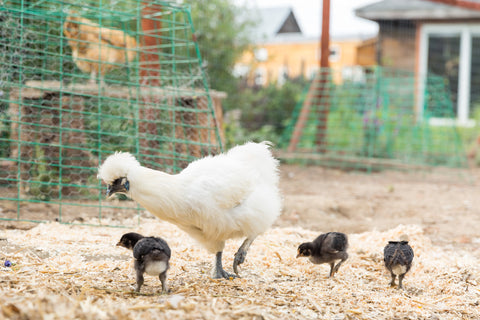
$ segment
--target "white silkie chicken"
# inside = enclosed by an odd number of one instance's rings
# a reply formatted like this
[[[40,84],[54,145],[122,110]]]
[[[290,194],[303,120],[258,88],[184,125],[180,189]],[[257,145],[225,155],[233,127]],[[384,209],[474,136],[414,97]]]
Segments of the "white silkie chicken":
[[[235,275],[226,272],[222,266],[222,254],[226,240],[239,237],[247,237],[234,256],[233,271],[238,275],[237,267],[244,262],[248,249],[256,237],[266,231],[280,214],[282,205],[279,189],[278,162],[272,155],[267,142],[257,143],[250,142],[233,148],[227,152],[214,156],[208,156],[190,163],[182,172],[173,175],[144,167],[129,153],[118,152],[108,157],[100,167],[98,175],[107,185],[107,197],[117,193],[125,194],[136,201],[152,214],[176,225],[202,244],[207,250],[216,255],[213,278],[235,278]]]

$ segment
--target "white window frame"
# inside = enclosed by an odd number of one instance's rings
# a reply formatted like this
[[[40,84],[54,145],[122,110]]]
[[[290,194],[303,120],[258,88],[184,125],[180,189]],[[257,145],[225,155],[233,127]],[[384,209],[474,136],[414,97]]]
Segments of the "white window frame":
[[[471,64],[471,56],[472,36],[476,35],[480,36],[480,24],[423,24],[420,30],[419,75],[419,83],[417,95],[417,101],[418,119],[423,120],[424,96],[426,81],[428,58],[428,39],[430,35],[438,35],[443,36],[456,35],[460,35],[459,70],[458,88],[457,111],[457,120],[452,122],[446,119],[438,118],[431,118],[431,125],[454,125],[470,127],[475,125],[475,120],[469,119],[470,99],[470,92],[471,76],[470,72]]]

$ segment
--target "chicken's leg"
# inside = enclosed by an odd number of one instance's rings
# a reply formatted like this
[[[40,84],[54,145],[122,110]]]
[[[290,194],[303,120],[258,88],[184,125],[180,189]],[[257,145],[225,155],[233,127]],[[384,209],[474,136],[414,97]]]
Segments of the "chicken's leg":
[[[255,237],[251,237],[253,238],[247,238],[243,243],[235,254],[233,266],[234,273],[238,275],[238,271],[237,267],[244,262],[246,256],[249,248],[253,241],[254,241]]]
[[[228,273],[223,269],[222,262],[222,251],[216,253],[216,258],[214,270],[213,275],[212,277],[215,279],[223,278],[227,279],[236,278],[236,275]]]
[[[92,84],[96,84],[96,71],[94,70],[92,70],[90,76],[89,83]]]

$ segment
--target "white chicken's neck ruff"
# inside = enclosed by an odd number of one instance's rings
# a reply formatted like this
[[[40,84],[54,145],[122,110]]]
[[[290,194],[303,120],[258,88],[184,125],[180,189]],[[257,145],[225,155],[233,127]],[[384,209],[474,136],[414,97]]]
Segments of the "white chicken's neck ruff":
[[[176,213],[184,209],[177,197],[182,193],[178,189],[176,176],[141,166],[140,164],[132,154],[125,152],[117,152],[108,157],[99,169],[98,178],[101,178],[105,183],[110,184],[118,178],[125,178],[129,181],[130,189],[128,196],[142,205],[147,210],[165,220],[170,220],[168,215],[176,215]]]
[[[130,191],[128,195],[151,213],[164,220],[171,221],[188,210],[182,197],[182,182],[178,175],[172,175],[159,171],[140,166],[130,170],[127,178],[130,183]]]
[[[113,181],[119,178],[127,177],[130,171],[137,168],[141,166],[134,156],[129,153],[125,152],[116,152],[116,153],[108,157],[104,162],[99,168],[97,177],[102,180],[107,184],[112,184]]]

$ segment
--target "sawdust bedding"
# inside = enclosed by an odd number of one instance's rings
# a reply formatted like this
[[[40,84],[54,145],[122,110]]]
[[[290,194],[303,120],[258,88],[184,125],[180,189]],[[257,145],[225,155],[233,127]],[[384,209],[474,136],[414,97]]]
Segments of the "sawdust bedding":
[[[470,252],[462,252],[435,246],[418,225],[402,226],[383,232],[375,231],[349,235],[349,257],[334,278],[328,278],[329,265],[313,265],[306,259],[295,259],[296,249],[301,242],[313,240],[319,233],[299,228],[274,228],[257,238],[240,270],[242,278],[229,281],[209,279],[214,256],[209,254],[187,235],[172,225],[155,219],[144,219],[134,231],[147,235],[156,235],[165,238],[172,249],[171,267],[168,273],[169,295],[160,295],[161,287],[159,279],[147,275],[140,294],[132,293],[135,280],[131,251],[114,246],[123,233],[131,230],[99,227],[71,226],[55,223],[41,224],[30,230],[0,230],[0,259],[12,261],[13,266],[0,268],[0,318],[15,319],[337,319],[480,319],[479,258]],[[401,234],[408,234],[415,256],[413,267],[404,280],[404,291],[389,287],[390,276],[383,265],[383,247],[390,239],[398,239]],[[224,266],[230,272],[234,253],[243,240],[239,239],[227,242],[224,257]],[[123,221],[128,225],[134,221]]]

